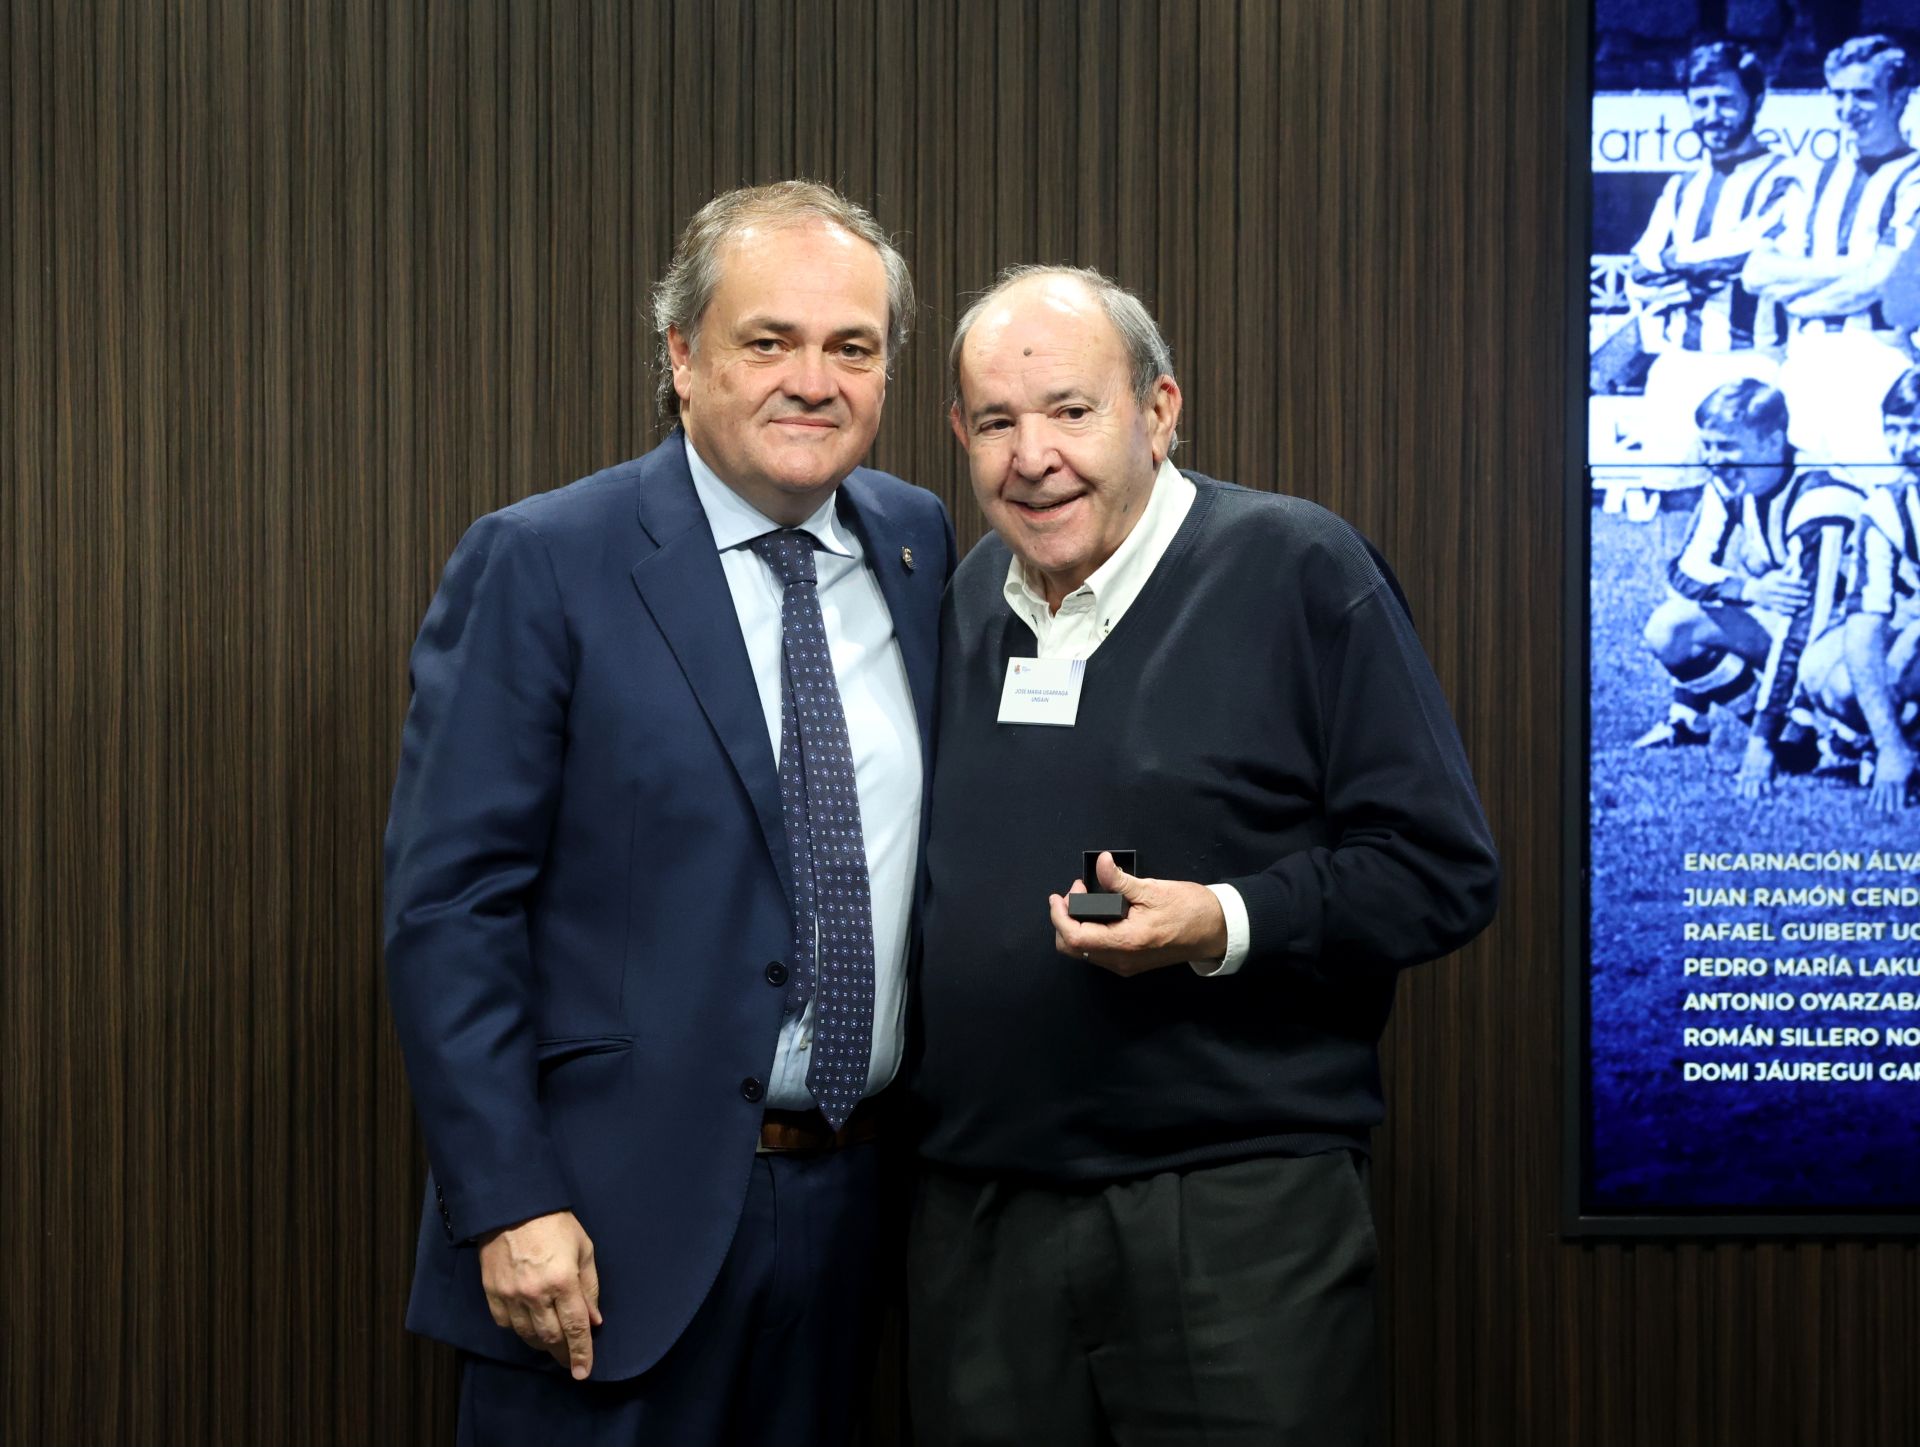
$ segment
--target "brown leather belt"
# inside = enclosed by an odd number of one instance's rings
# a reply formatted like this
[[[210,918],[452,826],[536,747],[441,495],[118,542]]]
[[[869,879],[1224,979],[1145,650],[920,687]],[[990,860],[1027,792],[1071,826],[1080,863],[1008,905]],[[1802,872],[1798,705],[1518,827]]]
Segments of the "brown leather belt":
[[[819,1110],[793,1111],[768,1108],[764,1113],[757,1153],[809,1153],[826,1152],[873,1140],[880,1134],[882,1113],[874,1099],[860,1101],[842,1129],[833,1132]]]

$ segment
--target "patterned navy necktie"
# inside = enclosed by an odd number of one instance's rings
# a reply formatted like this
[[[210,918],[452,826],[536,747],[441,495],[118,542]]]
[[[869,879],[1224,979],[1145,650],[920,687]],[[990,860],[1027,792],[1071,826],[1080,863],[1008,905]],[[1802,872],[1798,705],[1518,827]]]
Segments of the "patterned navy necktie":
[[[853,759],[818,596],[813,537],[790,528],[757,537],[749,544],[783,584],[780,783],[793,887],[794,957],[801,980],[796,1000],[811,998],[814,1008],[813,1043],[806,1085],[830,1126],[838,1131],[864,1094],[869,1069],[875,993],[874,950],[869,879]],[[808,961],[815,962],[810,981],[804,975]]]

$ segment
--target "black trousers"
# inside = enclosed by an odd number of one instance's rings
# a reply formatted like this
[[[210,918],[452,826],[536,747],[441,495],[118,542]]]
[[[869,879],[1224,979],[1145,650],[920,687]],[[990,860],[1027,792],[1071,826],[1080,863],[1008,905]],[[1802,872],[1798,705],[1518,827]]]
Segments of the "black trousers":
[[[1265,1158],[1080,1190],[1046,1189],[925,1172],[915,1186],[908,1256],[909,1400],[918,1447],[1199,1447],[1365,1444],[1377,1440],[1378,1381],[1373,1286],[1377,1253],[1363,1166],[1348,1152],[1298,1158]]]
[[[471,1356],[463,1357],[459,1405],[458,1447],[843,1447],[869,1391],[876,1312],[875,1267],[880,1168],[877,1147],[868,1143],[825,1154],[756,1156],[740,1226],[714,1286],[684,1334],[654,1368],[629,1381],[578,1383],[560,1369],[529,1370]],[[622,1290],[644,1293],[644,1282]]]

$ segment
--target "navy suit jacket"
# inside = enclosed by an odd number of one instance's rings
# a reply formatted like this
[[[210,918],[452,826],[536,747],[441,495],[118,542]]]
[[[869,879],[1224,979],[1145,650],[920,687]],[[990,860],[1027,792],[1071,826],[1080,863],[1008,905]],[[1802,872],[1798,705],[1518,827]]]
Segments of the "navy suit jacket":
[[[649,454],[480,519],[454,552],[411,655],[412,694],[386,841],[389,992],[431,1163],[407,1325],[480,1355],[528,1365],[552,1365],[491,1320],[480,1282],[476,1236],[541,1214],[571,1208],[594,1243],[606,1325],[596,1334],[594,1379],[630,1378],[655,1363],[681,1333],[713,1283],[740,1217],[784,1005],[767,967],[791,951],[788,874],[776,759],[728,587],[676,433]],[[933,719],[939,605],[955,552],[951,521],[935,496],[886,474],[857,468],[840,487],[841,516],[860,538],[900,640],[926,758]]]

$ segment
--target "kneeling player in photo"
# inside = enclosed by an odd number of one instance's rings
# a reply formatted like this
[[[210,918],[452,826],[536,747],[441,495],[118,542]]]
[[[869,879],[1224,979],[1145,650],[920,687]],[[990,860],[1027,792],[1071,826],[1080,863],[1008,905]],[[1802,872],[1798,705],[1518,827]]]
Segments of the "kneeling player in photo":
[[[1820,693],[1823,706],[1856,733],[1870,734],[1873,758],[1870,774],[1863,769],[1863,782],[1870,778],[1870,803],[1877,809],[1893,813],[1905,807],[1916,777],[1915,715],[1920,713],[1920,367],[1905,372],[1888,391],[1881,409],[1888,447],[1903,471],[1895,484],[1872,491],[1861,516],[1855,584],[1844,634],[1845,666],[1831,671]]]
[[[1694,414],[1707,478],[1683,547],[1668,568],[1669,598],[1653,611],[1642,632],[1645,644],[1673,679],[1669,715],[1635,741],[1637,749],[1705,746],[1712,706],[1734,709],[1750,726],[1735,788],[1742,797],[1757,798],[1768,791],[1780,766],[1811,767],[1816,749],[1810,730],[1788,724],[1804,651],[1834,623],[1846,591],[1844,570],[1848,541],[1864,500],[1860,489],[1820,468],[1797,469],[1787,438],[1790,417],[1781,391],[1751,378],[1728,383],[1707,395]]]

